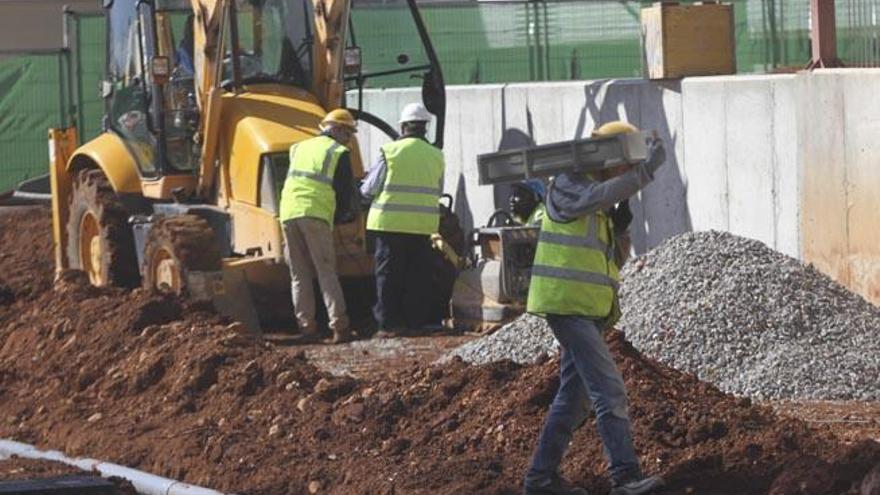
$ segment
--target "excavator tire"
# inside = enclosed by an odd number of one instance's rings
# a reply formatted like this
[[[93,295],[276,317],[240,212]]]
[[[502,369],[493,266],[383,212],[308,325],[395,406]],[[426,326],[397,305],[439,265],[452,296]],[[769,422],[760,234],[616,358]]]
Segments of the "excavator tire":
[[[193,271],[219,271],[222,267],[222,258],[220,249],[213,231],[208,222],[203,218],[196,215],[186,214],[177,216],[162,217],[155,222],[148,235],[144,252],[143,279],[143,286],[148,289],[170,294],[187,295],[187,275]]]
[[[78,172],[74,182],[69,208],[70,214],[66,225],[68,242],[66,249],[70,267],[85,271],[92,284],[98,286],[136,287],[140,280],[131,228],[128,222],[129,213],[113,190],[107,178],[101,170],[86,169]]]

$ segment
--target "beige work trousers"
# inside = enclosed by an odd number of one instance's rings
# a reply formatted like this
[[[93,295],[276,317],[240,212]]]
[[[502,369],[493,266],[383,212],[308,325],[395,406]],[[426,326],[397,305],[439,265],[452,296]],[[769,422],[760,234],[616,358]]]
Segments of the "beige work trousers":
[[[313,282],[316,277],[328,312],[329,326],[336,335],[348,330],[349,323],[343,294],[336,270],[336,261],[334,243],[330,226],[322,220],[308,217],[302,217],[282,222],[286,245],[285,254],[290,270],[292,299],[298,325],[303,334],[313,334],[317,332],[315,295]]]

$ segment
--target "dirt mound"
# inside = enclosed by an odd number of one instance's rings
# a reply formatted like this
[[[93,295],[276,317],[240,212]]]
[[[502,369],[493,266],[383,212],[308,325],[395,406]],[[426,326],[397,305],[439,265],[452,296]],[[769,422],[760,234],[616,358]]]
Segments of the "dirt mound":
[[[106,460],[213,488],[250,494],[355,493],[516,493],[542,421],[558,383],[556,360],[524,367],[506,361],[476,368],[455,360],[441,367],[420,366],[366,381],[334,377],[315,368],[302,354],[259,341],[206,309],[141,291],[93,288],[76,272],[62,274],[54,288],[15,299],[0,326],[0,436]],[[647,471],[663,473],[669,480],[669,493],[755,494],[772,493],[858,493],[860,485],[875,483],[865,475],[880,462],[880,445],[869,441],[847,447],[829,434],[812,432],[803,422],[779,418],[770,410],[724,394],[698,379],[644,358],[615,331],[607,338],[629,386],[636,442]],[[577,433],[564,472],[597,494],[607,493],[601,445],[593,425],[589,423]],[[0,268],[22,262],[5,246]]]
[[[17,300],[28,301],[40,295],[51,287],[54,264],[50,211],[45,208],[19,209],[0,215],[0,325],[11,307]]]

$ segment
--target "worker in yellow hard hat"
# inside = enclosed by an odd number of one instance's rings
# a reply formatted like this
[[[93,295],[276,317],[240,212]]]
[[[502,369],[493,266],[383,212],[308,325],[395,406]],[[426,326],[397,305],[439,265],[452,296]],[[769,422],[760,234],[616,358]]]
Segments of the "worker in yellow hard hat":
[[[291,145],[289,170],[281,194],[279,217],[283,228],[286,246],[285,253],[290,270],[292,298],[298,327],[305,338],[314,340],[319,334],[316,319],[316,304],[313,281],[317,278],[327,311],[334,343],[349,341],[352,335],[343,294],[336,270],[336,260],[332,230],[333,224],[350,222],[355,216],[358,203],[350,160],[349,145],[357,129],[354,119],[348,110],[338,109],[328,113],[321,122],[321,135]]]
[[[560,384],[549,412],[524,482],[525,495],[586,495],[586,491],[563,480],[559,473],[559,467],[575,430],[585,422],[590,406],[595,411],[596,423],[609,463],[613,495],[642,495],[654,492],[663,484],[660,477],[644,475],[634,448],[624,382],[603,338],[603,331],[615,323],[619,315],[617,300],[618,267],[614,255],[613,220],[609,210],[652,181],[654,173],[665,162],[665,151],[661,140],[649,139],[646,160],[592,173],[562,173],[554,179],[548,191],[538,244],[532,268],[527,305],[528,312],[544,317],[561,347]],[[639,131],[628,123],[618,121],[605,124],[594,131],[594,139]]]

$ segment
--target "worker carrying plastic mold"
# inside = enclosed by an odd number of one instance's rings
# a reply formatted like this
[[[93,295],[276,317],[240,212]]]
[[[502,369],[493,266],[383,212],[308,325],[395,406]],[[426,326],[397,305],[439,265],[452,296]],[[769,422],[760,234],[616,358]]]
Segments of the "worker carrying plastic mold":
[[[316,339],[319,333],[316,320],[316,304],[313,279],[317,278],[326,308],[334,344],[349,341],[352,335],[343,294],[336,270],[336,259],[332,229],[334,222],[350,221],[357,207],[356,195],[348,146],[356,130],[355,120],[347,110],[337,109],[328,113],[321,122],[322,134],[295,144],[290,149],[290,167],[281,193],[280,214],[286,245],[285,253],[290,270],[292,297],[297,323],[305,339]]]
[[[540,180],[534,179],[528,179],[528,180],[513,184],[512,189],[508,198],[508,205],[514,221],[520,225],[531,226],[535,226],[540,225],[540,222],[544,215],[544,207],[543,203],[545,194],[545,186]]]
[[[560,385],[550,409],[524,482],[524,493],[528,495],[586,495],[586,491],[570,484],[559,475],[559,467],[575,430],[585,422],[590,406],[595,411],[598,430],[609,462],[613,495],[638,495],[650,493],[662,486],[661,478],[644,476],[634,449],[624,382],[613,360],[603,337],[604,330],[612,326],[619,318],[617,294],[618,268],[614,253],[614,225],[609,213],[615,205],[627,199],[653,180],[655,171],[666,161],[663,143],[657,138],[649,140],[647,159],[639,163],[623,165],[593,173],[564,173],[556,177],[549,187],[531,278],[527,311],[545,317],[561,348]],[[634,126],[617,120],[601,126],[593,132],[593,137],[604,137],[638,131]]]
[[[386,337],[398,334],[405,328],[418,329],[426,324],[425,315],[430,313],[425,306],[431,299],[430,273],[432,250],[430,236],[438,231],[440,216],[438,201],[441,193],[445,165],[442,152],[427,141],[426,137],[431,115],[422,104],[414,103],[404,106],[399,121],[402,138],[382,146],[377,160],[362,183],[360,191],[364,199],[371,201],[366,227],[375,238],[375,273],[378,298],[373,312],[378,325],[378,336]]]

